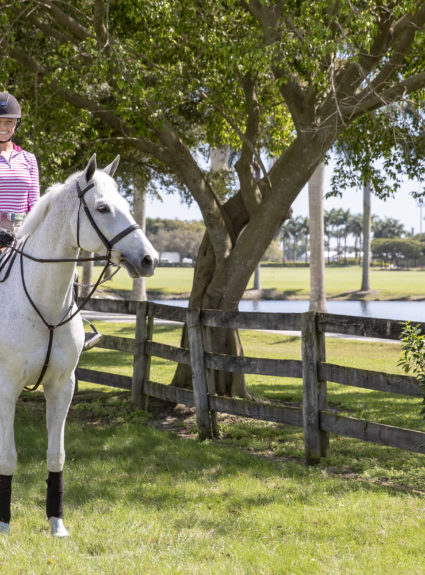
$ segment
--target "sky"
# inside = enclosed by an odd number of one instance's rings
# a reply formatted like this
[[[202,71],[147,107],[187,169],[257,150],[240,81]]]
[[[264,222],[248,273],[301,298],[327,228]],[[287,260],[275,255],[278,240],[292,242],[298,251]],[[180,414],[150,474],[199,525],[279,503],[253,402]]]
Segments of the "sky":
[[[425,207],[421,210],[414,199],[409,195],[411,191],[423,191],[425,185],[406,180],[397,194],[391,199],[383,201],[372,195],[372,213],[382,218],[389,217],[399,220],[410,233],[413,227],[415,233],[425,232]],[[147,217],[154,218],[189,220],[202,220],[201,213],[195,202],[189,207],[182,203],[178,195],[163,195],[163,202],[149,198],[147,206]],[[329,210],[333,208],[349,209],[352,214],[362,213],[362,190],[344,190],[342,198],[333,198],[325,199],[324,209]],[[293,216],[308,216],[308,192],[306,186],[301,192],[293,204]],[[325,179],[324,188],[325,192],[330,189],[330,182],[332,174],[332,168],[329,164],[325,169]]]

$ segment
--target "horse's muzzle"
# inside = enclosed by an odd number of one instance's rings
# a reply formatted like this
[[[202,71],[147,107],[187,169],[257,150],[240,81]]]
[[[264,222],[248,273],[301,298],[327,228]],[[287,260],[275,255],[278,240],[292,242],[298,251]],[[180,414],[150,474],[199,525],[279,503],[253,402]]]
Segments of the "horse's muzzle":
[[[136,261],[134,258],[123,256],[121,260],[122,265],[125,267],[129,275],[133,278],[144,277],[148,277],[153,275],[156,268],[158,264],[158,257],[154,256],[150,254],[146,254],[140,261]]]

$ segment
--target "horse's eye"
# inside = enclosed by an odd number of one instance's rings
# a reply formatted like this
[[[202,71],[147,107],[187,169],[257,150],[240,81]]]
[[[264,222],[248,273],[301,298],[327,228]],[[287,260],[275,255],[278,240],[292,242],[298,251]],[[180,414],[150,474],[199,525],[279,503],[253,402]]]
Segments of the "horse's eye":
[[[100,204],[96,207],[96,208],[98,212],[103,213],[110,213],[111,209],[110,208],[107,204],[102,204],[104,203]]]

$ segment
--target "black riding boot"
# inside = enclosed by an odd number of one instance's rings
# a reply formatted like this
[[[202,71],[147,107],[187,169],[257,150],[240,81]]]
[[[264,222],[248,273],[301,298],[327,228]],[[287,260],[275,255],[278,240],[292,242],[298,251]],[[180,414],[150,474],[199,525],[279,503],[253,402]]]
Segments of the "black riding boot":
[[[11,492],[12,476],[4,475],[0,475],[0,522],[8,524],[10,523],[11,513]]]

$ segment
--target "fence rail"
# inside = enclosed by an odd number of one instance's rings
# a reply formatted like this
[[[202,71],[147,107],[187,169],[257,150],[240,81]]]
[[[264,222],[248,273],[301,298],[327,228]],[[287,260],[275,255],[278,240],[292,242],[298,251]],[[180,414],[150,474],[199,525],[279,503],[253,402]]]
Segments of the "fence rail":
[[[138,407],[146,408],[149,396],[195,407],[200,439],[216,434],[215,416],[217,412],[303,427],[306,459],[309,464],[318,462],[328,451],[330,433],[409,450],[425,454],[425,433],[343,416],[329,411],[327,403],[327,381],[349,386],[416,397],[421,395],[415,377],[366,370],[325,363],[325,332],[384,339],[399,339],[403,326],[399,321],[308,312],[301,314],[246,312],[225,312],[214,310],[197,310],[155,303],[92,299],[85,309],[104,312],[136,315],[135,339],[110,336],[103,337],[99,347],[133,354],[133,376],[129,377],[80,368],[76,369],[78,379],[131,391],[133,400]],[[302,360],[271,359],[251,357],[236,357],[209,352],[209,330],[217,327],[259,330],[300,331],[302,341]],[[215,395],[211,382],[211,375],[214,370],[303,379],[303,406],[264,403]],[[192,366],[193,391],[150,381],[150,364],[153,356]],[[188,329],[189,349],[153,342],[154,319],[185,323]]]

